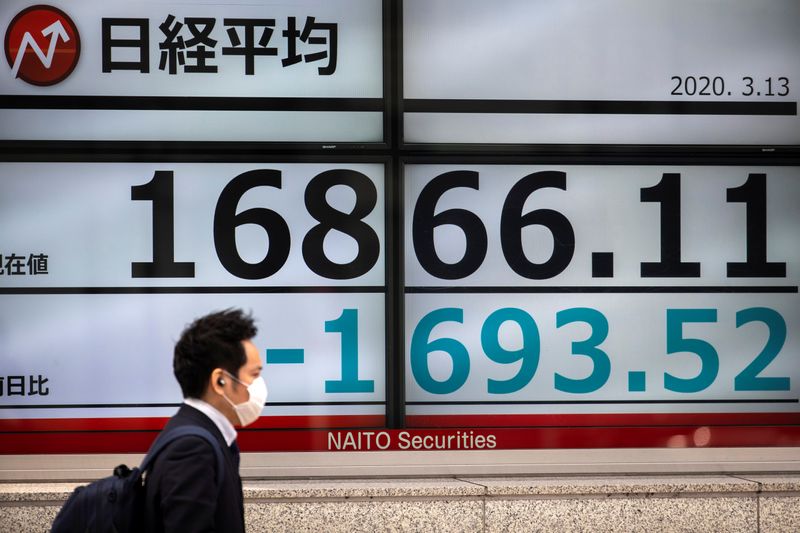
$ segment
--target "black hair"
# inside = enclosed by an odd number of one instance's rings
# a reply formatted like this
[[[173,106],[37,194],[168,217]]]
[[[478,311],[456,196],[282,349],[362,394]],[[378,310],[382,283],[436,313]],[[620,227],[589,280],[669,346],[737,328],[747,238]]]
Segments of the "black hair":
[[[197,319],[184,329],[174,349],[173,370],[185,398],[201,398],[205,392],[211,372],[217,368],[222,368],[237,377],[239,369],[246,363],[246,357],[242,341],[253,339],[257,332],[252,316],[239,309],[228,309],[212,313]]]

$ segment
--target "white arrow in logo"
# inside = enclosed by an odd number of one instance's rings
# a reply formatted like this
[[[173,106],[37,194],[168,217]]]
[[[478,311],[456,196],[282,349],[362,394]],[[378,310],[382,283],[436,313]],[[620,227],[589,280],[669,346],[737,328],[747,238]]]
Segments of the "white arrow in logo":
[[[12,72],[15,78],[18,77],[18,72],[25,54],[26,48],[30,47],[39,58],[45,68],[49,69],[52,63],[59,37],[67,43],[70,39],[60,19],[42,30],[42,35],[46,37],[50,34],[50,41],[48,50],[46,55],[42,50],[29,32],[25,32],[23,37],[13,65]]]

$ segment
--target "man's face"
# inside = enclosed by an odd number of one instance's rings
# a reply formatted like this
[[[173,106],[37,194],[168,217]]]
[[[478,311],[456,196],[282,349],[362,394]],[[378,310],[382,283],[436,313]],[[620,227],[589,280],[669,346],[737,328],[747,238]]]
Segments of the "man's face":
[[[255,345],[249,340],[244,340],[242,344],[245,350],[246,360],[245,364],[239,368],[238,375],[235,377],[245,385],[233,381],[232,388],[232,392],[229,399],[236,404],[245,403],[249,398],[249,394],[246,387],[261,375],[263,367],[259,352]]]

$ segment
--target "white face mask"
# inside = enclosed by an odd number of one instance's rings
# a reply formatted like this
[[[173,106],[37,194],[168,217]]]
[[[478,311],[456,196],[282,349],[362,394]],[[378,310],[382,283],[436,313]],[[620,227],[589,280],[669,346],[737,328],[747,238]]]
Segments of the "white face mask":
[[[234,404],[223,392],[223,397],[228,401],[235,410],[242,426],[246,426],[252,423],[260,417],[268,395],[268,390],[262,375],[255,379],[250,385],[246,385],[241,381],[226,371],[226,374],[240,384],[246,386],[249,394],[249,399],[241,404]]]

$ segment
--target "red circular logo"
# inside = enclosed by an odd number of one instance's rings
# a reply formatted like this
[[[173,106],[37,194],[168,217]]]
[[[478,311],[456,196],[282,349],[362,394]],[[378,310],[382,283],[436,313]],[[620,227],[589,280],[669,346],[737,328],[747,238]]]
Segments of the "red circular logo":
[[[75,24],[64,12],[51,6],[36,5],[19,12],[10,23],[5,36],[5,54],[13,76],[33,85],[46,86],[57,84],[69,76],[76,66],[80,55],[80,38]]]

